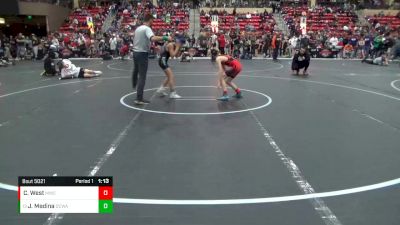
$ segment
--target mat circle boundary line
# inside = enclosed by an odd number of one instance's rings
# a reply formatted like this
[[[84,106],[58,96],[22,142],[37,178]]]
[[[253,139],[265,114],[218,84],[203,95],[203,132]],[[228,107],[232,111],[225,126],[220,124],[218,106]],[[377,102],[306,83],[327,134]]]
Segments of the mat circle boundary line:
[[[135,94],[137,92],[132,92],[125,95],[120,99],[120,103],[126,107],[136,110],[146,112],[158,114],[177,115],[184,115],[188,116],[201,115],[219,115],[230,114],[239,113],[257,110],[269,106],[272,102],[272,98],[269,96],[263,93],[251,90],[245,89],[241,89],[242,91],[254,93],[262,96],[268,99],[268,101],[262,105],[255,107],[250,108],[241,110],[237,110],[221,112],[171,112],[165,111],[151,110],[143,108],[136,107],[128,104],[125,101],[126,97],[130,96]],[[194,87],[203,88],[217,88],[214,86],[176,86],[176,88],[196,88]],[[159,89],[157,88],[149,88],[151,89],[147,89],[144,91],[149,91]]]
[[[398,79],[391,82],[391,87],[398,91],[400,91],[400,88],[395,85],[395,83],[400,81],[400,79]]]

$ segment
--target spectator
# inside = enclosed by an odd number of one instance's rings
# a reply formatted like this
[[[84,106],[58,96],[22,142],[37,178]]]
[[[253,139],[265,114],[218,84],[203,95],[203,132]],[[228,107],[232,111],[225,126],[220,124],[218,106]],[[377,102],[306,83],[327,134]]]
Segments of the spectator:
[[[216,41],[218,37],[217,36],[214,32],[211,37],[211,44],[216,44]]]
[[[283,56],[287,56],[288,54],[287,55],[287,50],[289,42],[287,38],[287,37],[283,38],[282,39],[282,41],[280,54],[281,58]],[[283,35],[281,36],[283,37]]]
[[[266,35],[264,39],[263,47],[263,51],[264,57],[268,57],[266,56],[270,57],[272,55],[270,51],[272,40],[270,36],[271,35]]]
[[[392,52],[392,58],[395,59],[399,57],[400,57],[400,38],[398,37],[396,37],[396,38],[391,54]]]
[[[225,36],[222,32],[218,38],[218,45],[219,51],[221,54],[225,54],[225,46],[226,42],[225,40]]]
[[[51,35],[52,40],[51,41],[51,45],[54,45],[58,51],[60,45],[59,40],[57,38],[56,34],[52,34],[54,35]]]
[[[353,48],[353,55],[350,57],[352,58],[356,57],[357,53],[358,45],[358,40],[356,36],[354,35],[350,38],[349,43],[350,44],[351,44]]]
[[[110,48],[110,53],[112,56],[116,57],[118,52],[117,51],[117,38],[115,34],[114,34],[112,38],[111,38],[109,42]]]
[[[19,33],[17,37],[16,38],[17,50],[17,54],[16,54],[18,59],[20,59],[24,57],[25,55],[25,50],[26,50],[25,46],[26,42],[25,41],[25,37],[21,34],[23,33]]]
[[[344,46],[343,50],[344,54],[343,58],[352,58],[353,53],[353,49],[354,50],[352,45],[349,43],[348,43]]]
[[[294,56],[294,52],[295,50],[298,46],[298,37],[294,35],[289,39],[289,48],[290,56]]]
[[[271,46],[273,50],[272,56],[274,61],[277,61],[278,53],[279,50],[281,45],[281,40],[280,35],[276,34],[274,34],[274,37],[273,35]]]
[[[195,47],[196,42],[196,38],[195,37],[193,33],[190,39],[190,47]]]
[[[300,42],[300,48],[304,48],[308,49],[309,47],[309,37],[306,35],[301,35]]]
[[[252,15],[248,12],[246,15],[246,19],[251,19],[252,17]]]
[[[365,40],[363,35],[361,35],[360,39],[358,41],[357,48],[361,55],[361,58],[364,58],[366,54],[365,51]]]
[[[373,38],[368,34],[366,36],[365,34],[364,41],[364,51],[365,53],[364,58],[368,56],[370,53],[370,51],[372,46],[372,42]]]
[[[38,47],[40,42],[38,38],[37,38],[35,34],[33,34],[31,35],[32,45],[34,55],[34,59],[37,59],[38,53]]]
[[[375,56],[380,55],[381,52],[383,47],[383,36],[380,34],[376,36],[373,42],[373,55]]]

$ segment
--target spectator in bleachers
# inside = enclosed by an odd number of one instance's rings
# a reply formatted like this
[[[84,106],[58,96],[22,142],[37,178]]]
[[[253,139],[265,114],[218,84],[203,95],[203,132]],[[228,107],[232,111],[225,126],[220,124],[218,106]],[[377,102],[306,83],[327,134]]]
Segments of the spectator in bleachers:
[[[193,33],[189,40],[189,43],[190,47],[195,47],[196,45],[196,39],[194,34]]]
[[[105,50],[110,51],[110,37],[117,36],[116,55],[120,55],[125,42],[123,33],[132,33],[141,22],[145,12],[149,12],[158,18],[154,26],[155,33],[175,33],[176,30],[187,29],[185,24],[189,24],[188,9],[186,3],[173,5],[169,0],[162,4],[162,9],[152,6],[148,1],[138,5],[129,3],[125,4],[108,6],[103,11],[97,12],[97,7],[85,7],[77,10],[66,20],[66,24],[62,28],[61,35],[55,38],[59,41],[60,50],[73,52],[72,56],[88,56],[93,57],[101,55]],[[348,42],[353,46],[354,58],[359,52],[363,58],[367,55],[373,39],[377,36],[376,32],[384,33],[399,26],[396,22],[399,18],[386,16],[382,14],[369,18],[370,23],[374,25],[369,32],[365,27],[356,26],[357,17],[353,8],[346,5],[345,6],[317,7],[310,9],[306,7],[284,8],[282,13],[288,26],[290,33],[287,45],[289,50],[293,49],[292,41],[295,34],[299,32],[299,17],[302,11],[307,11],[308,20],[307,26],[310,38],[308,45],[321,49],[339,46],[339,37],[342,41],[340,45],[345,46]],[[274,21],[267,12],[261,13],[256,12],[252,13],[238,14],[234,8],[235,13],[229,14],[224,10],[219,11],[213,10],[209,13],[220,15],[220,29],[229,35],[238,32],[241,42],[234,44],[235,37],[230,42],[225,35],[225,51],[235,46],[241,49],[246,46],[250,46],[253,56],[262,51],[267,57],[270,53],[271,41],[265,39],[276,27]],[[107,13],[107,9],[111,13],[115,11],[117,20],[111,23],[111,28],[106,32],[108,37],[102,38],[103,33],[98,31]],[[91,35],[88,30],[84,27],[87,15],[91,15],[95,23],[102,22],[96,26],[95,35]],[[15,38],[11,38],[9,52],[15,57],[18,51]],[[204,17],[208,12],[201,11],[202,21],[208,21],[200,24],[202,28],[207,28],[212,21]],[[393,43],[383,41],[380,52],[389,51]],[[278,55],[286,55],[284,46],[286,37],[281,36],[283,41],[278,50]],[[43,49],[46,50],[53,39],[50,34],[50,39],[43,43]],[[33,39],[29,37],[33,49],[35,47]],[[212,42],[206,44],[206,49],[217,41]],[[195,42],[190,41],[188,46],[193,46]],[[81,36],[73,33],[83,34],[83,42]],[[211,40],[208,33],[206,39]],[[38,55],[35,49],[34,56]],[[72,24],[74,29],[69,29]],[[343,29],[349,31],[343,33]],[[373,53],[378,50],[375,47]],[[218,40],[221,35],[217,35]]]
[[[358,40],[356,36],[354,34],[349,40],[349,44],[352,45],[353,51],[351,57],[352,58],[356,57],[358,52],[357,53],[358,47]]]
[[[246,15],[246,19],[251,19],[252,17],[252,15],[248,12]]]
[[[115,33],[112,38],[109,41],[110,50],[110,54],[115,57],[116,57],[118,52],[117,51],[117,36],[116,38]]]
[[[226,42],[225,40],[225,36],[221,31],[221,33],[218,38],[218,47],[219,51],[221,54],[225,54],[225,46]]]
[[[211,35],[211,44],[216,44],[218,36],[214,33]]]
[[[282,42],[281,47],[280,56],[283,57],[288,55],[288,51],[287,51],[288,49],[289,41],[287,37],[284,37],[284,35],[282,35]]]
[[[208,43],[207,43],[208,41],[206,36],[205,33],[201,32],[199,37],[198,38],[198,45],[207,52]]]
[[[58,48],[59,50],[60,44],[58,38],[58,36],[55,32],[55,34],[52,34],[51,37],[51,45],[54,45],[58,51]]]
[[[400,40],[399,36],[397,36],[394,41],[394,45],[392,49],[391,55],[392,59],[395,59],[400,57]]]
[[[303,35],[300,36],[300,48],[304,48],[308,50],[309,48],[310,40],[308,36],[303,34]]]
[[[295,35],[293,35],[289,40],[289,50],[290,56],[293,56],[296,48],[297,48],[299,44],[298,42],[299,40],[297,36]]]

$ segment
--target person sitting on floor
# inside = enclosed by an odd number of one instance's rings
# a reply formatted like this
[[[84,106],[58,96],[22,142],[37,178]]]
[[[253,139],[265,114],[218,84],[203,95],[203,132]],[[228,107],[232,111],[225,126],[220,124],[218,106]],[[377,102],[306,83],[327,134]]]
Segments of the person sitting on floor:
[[[344,53],[344,57],[342,58],[351,58],[351,57],[353,54],[353,50],[354,50],[353,46],[349,43],[345,45],[343,49]]]
[[[310,56],[306,49],[304,47],[297,51],[296,49],[292,62],[292,69],[293,75],[299,75],[299,73],[300,69],[304,68],[303,73],[303,75],[307,76],[308,74],[307,70],[310,64]]]
[[[63,59],[63,60],[59,62],[59,66],[61,70],[61,75],[60,79],[79,78],[90,78],[99,76],[103,73],[101,71],[97,71],[86,69],[80,67],[76,67],[71,61],[67,59]]]

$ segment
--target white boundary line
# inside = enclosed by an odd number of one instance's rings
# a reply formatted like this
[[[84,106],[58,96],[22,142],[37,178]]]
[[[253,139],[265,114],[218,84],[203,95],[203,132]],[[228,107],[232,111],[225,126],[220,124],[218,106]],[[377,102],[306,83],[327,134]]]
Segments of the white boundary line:
[[[398,91],[400,91],[400,87],[399,89],[395,84],[396,82],[400,81],[400,79],[396,80],[395,80],[391,82],[391,84],[392,88],[393,88]]]
[[[350,61],[360,61],[363,59],[352,59],[334,58],[311,58],[312,61]],[[257,57],[253,57],[252,60],[249,60],[241,59],[239,60],[247,61],[258,60],[273,61],[273,59],[269,57],[267,58],[266,58],[258,56]],[[194,60],[211,60],[211,57],[193,57]],[[292,57],[288,58],[286,57],[279,57],[276,59],[281,60],[292,60]],[[174,60],[181,60],[179,59],[171,59]],[[85,60],[89,60],[91,59],[87,59]],[[156,60],[158,59],[156,58],[155,58]],[[113,59],[116,60],[118,59]],[[131,60],[133,59],[128,59]],[[80,57],[79,59],[81,59]],[[96,59],[95,57],[94,59]]]
[[[343,85],[330,83],[326,82],[318,81],[307,80],[301,79],[288,78],[282,77],[260,76],[252,75],[241,75],[241,77],[259,78],[274,79],[284,80],[291,81],[296,81],[309,83],[325,85],[329,86],[340,87],[342,88],[354,90],[362,92],[369,93],[389,98],[395,100],[400,101],[400,98],[378,92],[373,91],[359,88]]]
[[[273,68],[269,68],[261,70],[254,70],[246,71],[242,71],[242,73],[247,73],[262,72],[266,72],[275,70],[279,70],[283,68],[284,68],[283,64],[274,62],[270,62],[268,63],[280,65],[278,66],[280,67]],[[112,63],[107,65],[106,67],[111,70],[114,70],[128,72],[132,72],[133,68],[129,69],[124,69],[112,67],[114,65],[118,65],[124,63],[122,62],[118,62],[116,63]],[[181,72],[177,71],[179,72],[174,72],[175,75],[180,74],[215,74],[216,76],[216,72]],[[161,71],[149,71],[146,73],[151,74],[159,74],[163,72]]]
[[[101,58],[70,58],[68,59],[72,61],[77,60],[87,61],[96,60],[104,60]]]
[[[298,195],[284,196],[274,197],[258,198],[236,199],[212,200],[172,200],[150,199],[143,199],[121,198],[114,198],[114,202],[118,203],[141,204],[171,205],[222,205],[245,204],[270,203],[277,202],[284,202],[291,201],[304,200],[316,198],[324,198],[328,197],[341,196],[345,195],[358,193],[375,190],[392,186],[399,185],[400,183],[400,178],[391,180],[371,185],[328,192],[324,192],[309,194]]]
[[[113,203],[132,204],[139,204],[162,205],[220,205],[253,204],[269,203],[284,202],[292,201],[305,200],[316,198],[324,198],[331,197],[340,196],[359,193],[381,189],[395,186],[400,185],[400,178],[390,180],[370,185],[363,186],[352,188],[334,191],[314,193],[310,194],[294,195],[273,197],[257,198],[230,199],[200,200],[183,200],[161,199],[151,199],[129,198],[118,198],[120,197],[113,198]],[[3,189],[13,191],[18,191],[18,187],[8,184],[0,183],[0,188]]]
[[[200,99],[214,99],[215,101],[215,97],[213,96],[185,96],[187,97],[183,97],[179,99],[188,99],[192,100],[195,99],[193,100]]]
[[[187,115],[191,116],[196,115],[216,115],[229,114],[245,112],[256,110],[266,107],[272,103],[272,99],[267,95],[266,94],[251,90],[243,89],[240,90],[250,92],[263,96],[269,100],[261,106],[246,109],[240,110],[221,112],[171,112],[163,111],[151,110],[143,108],[141,108],[129,105],[125,102],[126,97],[131,96],[129,95],[133,95],[137,92],[133,92],[125,95],[120,99],[120,103],[126,107],[140,111],[159,114],[176,115]],[[217,88],[214,86],[176,86],[176,88]],[[149,89],[144,90],[149,91],[159,89],[157,88],[153,88]],[[191,100],[199,100],[197,99],[188,99]]]
[[[247,204],[256,204],[267,203],[282,202],[304,200],[316,198],[325,198],[360,193],[400,185],[400,178],[396,178],[394,179],[374,184],[340,190],[299,195],[281,196],[276,197],[256,198],[233,199],[201,200],[182,200],[160,199],[147,199],[125,198],[119,198],[117,197],[112,200],[116,203],[129,204],[141,204],[164,205],[224,205]],[[325,82],[288,78],[259,76],[241,75],[242,77],[261,78],[274,79],[304,82],[329,86],[339,87],[377,95],[395,100],[400,101],[400,98],[373,91],[342,85],[334,84]],[[122,76],[118,77],[113,77],[79,81],[42,86],[14,92],[3,95],[0,96],[1,98],[31,91],[38,90],[50,87],[65,85],[69,84],[99,80],[106,80],[126,78],[130,78],[130,76]],[[13,191],[18,191],[18,186],[0,183],[0,189],[3,189]],[[162,77],[161,75],[156,77]]]
[[[310,58],[314,61],[360,61],[363,59],[352,59],[334,58]],[[70,58],[68,59],[72,61],[75,60],[88,60],[86,61],[95,60],[104,60],[101,58]],[[271,61],[274,59],[270,58],[266,58],[258,56],[251,59],[256,60],[262,60]],[[211,60],[211,57],[193,57],[193,59],[198,60]],[[281,60],[292,60],[292,57],[288,58],[279,57],[276,59]],[[122,60],[119,58],[113,58],[115,59],[107,60],[106,61]],[[132,61],[132,59],[125,59],[125,61]],[[398,60],[391,60],[389,61],[396,62],[400,60]],[[245,60],[248,61],[252,61],[250,60]],[[178,59],[174,59],[172,60],[176,60]]]
[[[265,127],[256,115],[254,111],[250,111],[249,113],[255,121],[267,142],[272,148],[276,155],[285,166],[290,174],[295,183],[304,194],[311,194],[315,193],[315,189],[312,186],[306,179],[300,169],[293,160],[286,155],[281,149],[270,133]],[[314,208],[326,225],[342,225],[342,224],[337,217],[328,206],[321,198],[313,198],[309,200]],[[246,107],[247,103],[242,102]]]
[[[123,76],[118,76],[114,77],[97,78],[87,79],[72,79],[78,81],[73,81],[65,82],[54,84],[47,85],[31,88],[13,92],[2,95],[0,95],[0,98],[2,98],[6,97],[23,93],[32,91],[37,90],[43,89],[51,87],[60,86],[71,84],[87,82],[90,82],[104,80],[120,79],[123,78],[129,78],[131,77]]]
[[[285,67],[282,63],[273,62],[269,62],[267,63],[278,64],[279,66],[280,67],[266,69],[262,70],[257,70],[243,71],[241,72],[245,74],[248,73],[253,73],[266,72],[278,70],[279,70]],[[367,75],[352,73],[354,74],[346,73],[348,74],[338,75],[332,75],[335,76],[358,77],[376,77],[389,76],[389,75],[369,74],[365,74]],[[215,74],[217,73],[211,72],[193,72],[190,71],[186,72],[174,72],[175,75],[208,75]],[[108,64],[107,67],[108,69],[116,71],[131,72],[132,70],[117,68],[111,66],[113,65],[117,65],[122,63],[123,62],[118,62],[116,63]],[[151,74],[160,74],[163,72],[153,71],[149,71],[146,73]],[[320,75],[318,74],[314,74],[313,76]],[[242,74],[239,76],[243,76]],[[400,76],[400,75],[396,75],[396,76]],[[290,61],[289,64],[290,66]]]
[[[124,140],[127,135],[128,131],[132,128],[131,127],[135,125],[136,121],[140,116],[142,113],[140,110],[119,133],[113,140],[108,149],[100,158],[96,161],[94,166],[90,168],[90,171],[89,171],[87,176],[92,177],[96,175],[101,168],[117,149],[122,141]],[[55,225],[63,219],[63,214],[59,213],[52,213],[48,218],[44,224],[45,225]],[[155,96],[155,92],[151,98],[151,99]]]
[[[177,98],[179,99],[175,99],[173,100],[180,101],[219,101],[215,98],[192,98],[194,99],[186,98]]]

